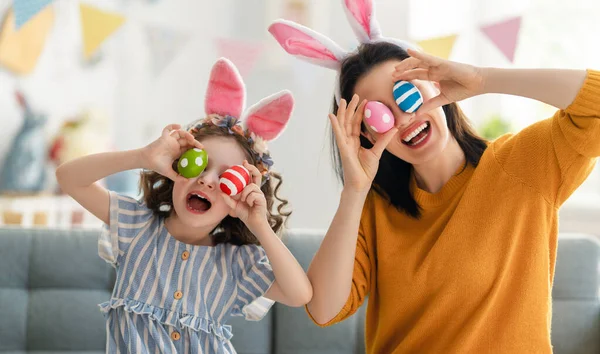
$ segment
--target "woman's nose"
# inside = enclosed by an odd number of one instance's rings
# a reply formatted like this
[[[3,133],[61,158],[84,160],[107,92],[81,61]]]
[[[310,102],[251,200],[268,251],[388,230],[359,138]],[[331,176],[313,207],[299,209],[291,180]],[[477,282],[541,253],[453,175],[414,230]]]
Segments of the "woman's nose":
[[[394,102],[391,106],[391,110],[394,116],[395,120],[395,125],[400,128],[408,126],[413,121],[414,117],[414,113],[407,113],[401,110],[398,105]]]

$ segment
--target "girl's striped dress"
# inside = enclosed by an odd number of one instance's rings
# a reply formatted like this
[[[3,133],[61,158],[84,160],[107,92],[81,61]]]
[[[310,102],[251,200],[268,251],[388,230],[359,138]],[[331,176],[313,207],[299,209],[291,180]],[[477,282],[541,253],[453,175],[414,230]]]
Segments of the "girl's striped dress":
[[[110,192],[110,223],[99,238],[99,255],[117,269],[116,283],[110,300],[99,305],[107,320],[107,353],[236,353],[230,342],[232,335],[231,327],[225,324],[229,316],[244,316],[249,320],[260,320],[274,303],[262,296],[274,282],[274,276],[263,249],[255,245],[236,246],[231,244],[219,244],[213,247],[191,245],[180,242],[171,236],[164,225],[164,219],[157,217],[143,204],[132,198]]]

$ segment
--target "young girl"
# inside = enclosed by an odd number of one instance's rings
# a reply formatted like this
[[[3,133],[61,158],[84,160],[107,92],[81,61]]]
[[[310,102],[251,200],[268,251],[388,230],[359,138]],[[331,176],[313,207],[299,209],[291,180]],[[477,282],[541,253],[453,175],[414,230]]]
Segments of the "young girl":
[[[225,324],[230,315],[243,316],[249,320],[260,320],[275,300],[289,306],[302,306],[311,299],[312,288],[302,268],[276,235],[288,214],[281,210],[288,203],[277,196],[282,177],[269,169],[272,164],[265,142],[275,139],[284,128],[291,114],[293,103],[292,95],[285,91],[265,99],[244,113],[246,131],[240,126],[246,91],[237,71],[229,61],[222,59],[213,66],[206,101],[206,117],[185,130],[174,124],[167,126],[158,139],[141,149],[92,155],[63,164],[56,172],[61,188],[108,225],[99,240],[99,255],[117,268],[117,279],[110,301],[100,305],[107,319],[107,353],[150,353],[236,353],[229,340],[232,336],[231,328]],[[144,169],[141,179],[143,201],[109,192],[95,182],[111,174],[137,168]],[[187,179],[175,172],[179,156],[190,148],[204,149],[208,155],[208,164],[200,176]],[[242,164],[250,172],[251,182],[236,196],[230,197],[219,190],[219,176],[230,167]],[[276,199],[281,203],[275,211]]]
[[[376,22],[371,1],[345,0],[346,12],[362,44],[355,53],[346,53],[325,37],[287,21],[278,21],[269,29],[288,52],[339,71],[338,104],[330,116],[344,185],[337,213],[308,272],[315,294],[306,308],[319,325],[329,325],[345,319],[359,308],[367,296],[366,343],[368,353],[551,353],[551,296],[557,245],[559,207],[587,177],[600,154],[600,72],[573,70],[522,70],[481,68],[445,60],[408,48],[408,44],[383,38]],[[506,135],[490,143],[478,137],[455,102],[484,93],[510,94],[535,99],[560,108],[552,118],[538,122],[514,135]],[[423,105],[413,114],[400,110],[392,93],[396,81],[411,81],[423,96]],[[365,123],[370,117],[365,111],[365,101],[380,101],[392,111],[396,126],[382,135]]]

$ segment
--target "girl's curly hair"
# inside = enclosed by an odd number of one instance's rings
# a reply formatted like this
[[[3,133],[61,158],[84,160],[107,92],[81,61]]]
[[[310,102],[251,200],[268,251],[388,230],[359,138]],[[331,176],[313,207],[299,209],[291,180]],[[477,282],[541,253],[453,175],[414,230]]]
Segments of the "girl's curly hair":
[[[152,210],[155,215],[165,218],[174,212],[172,194],[174,182],[168,178],[153,171],[141,171],[139,188],[143,195],[144,200],[148,208]],[[285,224],[286,219],[291,215],[291,211],[284,211],[289,202],[278,195],[283,180],[280,174],[270,171],[270,177],[263,185],[261,189],[265,196],[267,202],[268,222],[275,233],[280,234]],[[259,244],[259,242],[242,221],[227,215],[211,234],[214,243],[231,243],[236,245],[251,244]],[[247,139],[240,135],[230,133],[228,128],[209,125],[191,131],[197,141],[201,141],[204,137],[217,136],[234,139],[244,151],[249,163],[256,165],[256,161],[250,145]],[[173,170],[177,169],[178,160],[174,160],[173,165]],[[276,208],[276,202],[279,202]]]

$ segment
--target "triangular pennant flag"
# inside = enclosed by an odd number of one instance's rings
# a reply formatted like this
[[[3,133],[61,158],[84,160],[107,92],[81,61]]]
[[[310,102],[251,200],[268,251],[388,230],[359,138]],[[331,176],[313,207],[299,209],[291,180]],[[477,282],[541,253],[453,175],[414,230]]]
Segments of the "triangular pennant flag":
[[[52,0],[13,0],[13,8],[15,16],[15,21],[14,25],[17,30],[19,29],[27,22],[51,3],[54,1]]]
[[[170,64],[177,54],[187,43],[190,37],[188,34],[182,32],[153,25],[147,25],[145,29],[150,50],[153,74],[157,76]]]
[[[124,17],[118,14],[104,11],[88,5],[80,3],[80,10],[84,47],[84,55],[86,59],[90,58],[106,38],[119,28],[125,21]]]
[[[15,31],[15,16],[13,11],[8,11],[4,21],[0,30],[0,64],[18,74],[30,74],[34,69],[45,44],[47,37],[51,30],[54,22],[54,11],[53,7],[47,7],[24,25],[20,30]]]
[[[458,35],[452,35],[430,39],[417,42],[417,43],[426,53],[445,59],[449,59],[451,53],[454,45]]]
[[[250,42],[226,38],[218,38],[216,41],[218,56],[226,58],[233,62],[238,69],[241,75],[244,77],[250,73],[264,49],[264,45],[262,43]]]
[[[513,63],[522,17],[518,17],[512,18],[501,22],[481,27],[482,32],[485,33],[504,55]]]

